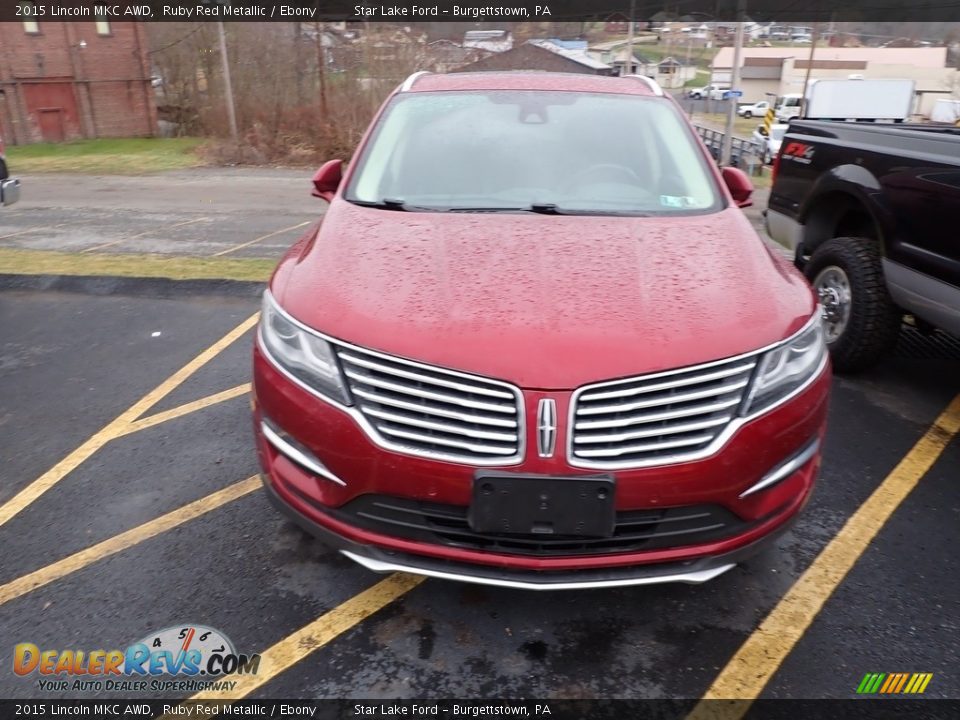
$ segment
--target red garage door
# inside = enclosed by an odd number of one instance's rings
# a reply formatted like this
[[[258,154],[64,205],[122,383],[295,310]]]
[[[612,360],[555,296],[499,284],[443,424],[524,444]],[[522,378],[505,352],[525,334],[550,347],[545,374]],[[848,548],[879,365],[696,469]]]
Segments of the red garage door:
[[[45,142],[57,142],[82,136],[78,120],[77,102],[73,84],[69,82],[24,82],[23,89],[27,110]]]

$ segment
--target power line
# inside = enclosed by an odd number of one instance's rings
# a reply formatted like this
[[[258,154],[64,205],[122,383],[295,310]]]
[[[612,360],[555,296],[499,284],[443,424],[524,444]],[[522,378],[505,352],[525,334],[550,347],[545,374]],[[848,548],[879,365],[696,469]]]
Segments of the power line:
[[[150,50],[148,54],[153,54],[162,52],[184,41],[196,33],[203,28],[203,25],[199,25],[177,40],[167,45],[155,50]]]

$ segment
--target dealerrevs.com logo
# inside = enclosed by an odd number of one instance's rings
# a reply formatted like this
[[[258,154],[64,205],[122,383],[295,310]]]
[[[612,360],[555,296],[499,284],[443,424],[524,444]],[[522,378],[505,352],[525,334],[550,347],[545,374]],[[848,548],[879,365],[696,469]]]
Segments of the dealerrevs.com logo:
[[[14,647],[13,670],[16,675],[24,677],[38,675],[38,685],[41,690],[56,691],[172,691],[233,690],[237,681],[225,679],[233,675],[257,674],[260,660],[260,654],[240,654],[224,634],[212,628],[194,624],[170,627],[148,635],[123,650],[42,649],[34,643],[19,643]]]

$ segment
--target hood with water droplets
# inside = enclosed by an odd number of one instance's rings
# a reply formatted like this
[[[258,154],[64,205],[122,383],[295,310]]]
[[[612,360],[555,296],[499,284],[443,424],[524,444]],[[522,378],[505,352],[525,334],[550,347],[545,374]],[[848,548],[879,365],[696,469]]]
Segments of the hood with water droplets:
[[[314,242],[295,247],[281,263],[270,285],[276,298],[287,311],[302,322],[336,338],[387,353],[512,382],[526,388],[571,389],[587,383],[691,365],[741,354],[775,343],[798,330],[815,310],[815,299],[804,278],[785,261],[770,254],[740,209],[731,208],[710,215],[650,218],[405,212],[359,207],[338,198],[331,205]]]

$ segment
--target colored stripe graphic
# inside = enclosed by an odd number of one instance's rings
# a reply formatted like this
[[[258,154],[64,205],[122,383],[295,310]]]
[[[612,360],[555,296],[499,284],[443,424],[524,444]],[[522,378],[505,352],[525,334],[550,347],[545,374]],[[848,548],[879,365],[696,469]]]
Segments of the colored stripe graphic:
[[[914,694],[921,694],[925,691],[933,676],[933,673],[919,673],[914,675],[917,679],[911,692]]]
[[[866,673],[862,679],[856,690],[856,694],[923,694],[933,677],[933,673]]]

